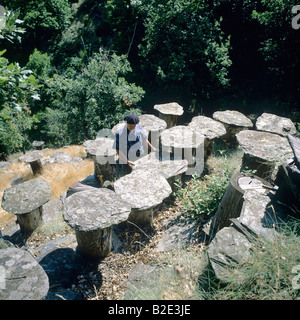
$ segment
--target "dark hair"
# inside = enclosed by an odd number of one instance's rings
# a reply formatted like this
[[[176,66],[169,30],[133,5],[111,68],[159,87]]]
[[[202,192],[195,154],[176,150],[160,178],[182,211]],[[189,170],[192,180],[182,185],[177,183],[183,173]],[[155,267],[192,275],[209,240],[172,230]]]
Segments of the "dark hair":
[[[127,114],[124,118],[125,121],[129,124],[138,124],[139,122],[139,117],[137,115],[133,114]]]

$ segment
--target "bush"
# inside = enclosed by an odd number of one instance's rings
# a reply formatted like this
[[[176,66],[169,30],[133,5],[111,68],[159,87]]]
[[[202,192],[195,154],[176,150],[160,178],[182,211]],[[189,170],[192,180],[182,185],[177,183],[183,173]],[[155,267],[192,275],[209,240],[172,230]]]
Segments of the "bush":
[[[100,52],[95,54],[89,61],[88,65],[82,69],[80,73],[77,72],[73,79],[65,75],[55,75],[45,84],[49,87],[45,89],[46,93],[51,99],[52,103],[51,107],[47,108],[45,117],[46,121],[45,130],[52,142],[64,141],[68,143],[79,143],[87,139],[95,139],[98,131],[103,128],[108,128],[120,121],[125,113],[127,112],[140,101],[144,94],[143,89],[133,84],[128,83],[125,78],[126,73],[131,72],[131,68],[125,56],[118,56],[101,49]]]

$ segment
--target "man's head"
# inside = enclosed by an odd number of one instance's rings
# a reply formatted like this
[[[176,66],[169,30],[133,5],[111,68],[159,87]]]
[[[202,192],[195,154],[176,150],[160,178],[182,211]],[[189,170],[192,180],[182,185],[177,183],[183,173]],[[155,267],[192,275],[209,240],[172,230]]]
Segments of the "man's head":
[[[128,114],[124,117],[124,121],[126,121],[128,130],[129,130],[131,131],[135,129],[137,123],[138,125],[139,121],[139,117],[137,115],[133,114]]]

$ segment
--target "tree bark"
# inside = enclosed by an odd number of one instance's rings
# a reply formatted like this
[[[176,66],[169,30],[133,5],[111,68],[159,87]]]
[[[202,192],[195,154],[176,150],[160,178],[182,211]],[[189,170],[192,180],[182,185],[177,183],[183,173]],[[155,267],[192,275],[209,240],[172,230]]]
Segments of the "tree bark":
[[[30,163],[30,164],[32,171],[34,175],[39,174],[41,174],[43,172],[43,168],[42,164],[40,160],[37,160]]]
[[[213,237],[217,231],[225,227],[228,227],[231,223],[230,219],[234,218],[238,218],[240,216],[243,203],[244,202],[243,197],[246,189],[251,189],[262,190],[259,192],[265,192],[263,185],[271,188],[271,185],[264,180],[257,176],[252,175],[250,174],[238,173],[233,175],[231,179],[223,197],[215,215],[212,220],[211,225],[210,232],[210,236]]]
[[[21,231],[23,235],[28,236],[39,226],[42,220],[42,207],[40,207],[27,214],[18,214],[17,217],[17,222],[19,223]]]
[[[76,230],[76,235],[78,246],[78,252],[90,258],[101,258],[107,256],[111,251],[111,227],[109,227],[101,230],[85,232]]]
[[[269,179],[272,175],[273,172],[275,168],[275,163],[273,162],[269,162],[265,160],[256,157],[248,155],[250,154],[244,153],[242,163],[241,170],[249,170],[253,171],[256,170],[255,175],[262,178],[263,179]]]

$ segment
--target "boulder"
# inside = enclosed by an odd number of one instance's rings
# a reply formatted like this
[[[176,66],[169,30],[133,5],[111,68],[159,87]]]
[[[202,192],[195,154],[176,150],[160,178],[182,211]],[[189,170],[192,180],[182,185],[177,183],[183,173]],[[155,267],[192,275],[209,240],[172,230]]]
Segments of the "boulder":
[[[234,145],[235,143],[236,145],[236,139],[235,135],[239,132],[253,127],[253,125],[252,121],[243,114],[241,112],[233,110],[228,110],[224,111],[217,111],[213,113],[213,119],[222,122],[226,129],[226,135],[223,136],[223,139],[228,141]]]
[[[176,126],[178,117],[182,115],[184,111],[182,106],[175,102],[171,102],[173,103],[159,104],[154,106],[154,110],[157,110],[159,113],[159,118],[163,119],[167,124],[167,128],[172,128],[170,127]]]
[[[133,171],[140,170],[149,171],[155,173],[161,173],[167,180],[173,191],[175,188],[175,183],[176,179],[180,179],[185,172],[186,172],[188,168],[188,164],[187,160],[166,160],[162,161],[158,159],[155,153],[151,153],[146,156],[141,158],[134,162]]]
[[[20,157],[19,156],[19,160],[30,164],[33,174],[41,174],[43,171],[42,162],[41,164],[41,159],[44,155],[43,151],[35,150],[33,151],[27,152],[26,154]]]
[[[289,134],[294,135],[292,134],[296,134],[296,128],[292,121],[290,119],[283,117],[278,116],[274,114],[267,113],[263,113],[256,121],[256,128],[257,130],[269,132],[278,134],[282,136],[286,136]]]
[[[256,170],[255,175],[266,179],[270,178],[274,170],[277,165],[283,163],[289,158],[293,157],[293,152],[286,138],[279,135],[267,132],[250,130],[246,130],[239,132],[236,136],[239,144],[244,152],[241,170]]]
[[[0,162],[0,172],[6,170],[10,167],[10,163],[9,162],[1,161]]]
[[[38,178],[39,179],[33,179],[28,181],[9,188],[4,191],[1,205],[4,210],[17,216],[17,220],[20,225],[21,230],[24,235],[28,235],[32,233],[40,224],[42,220],[43,205],[50,200],[51,195],[51,191],[50,186],[47,182],[42,179]]]
[[[127,220],[131,210],[131,206],[113,191],[106,188],[97,189],[78,192],[65,199],[64,220],[75,230],[79,252],[91,258],[98,258],[103,257],[110,253],[111,249],[111,227]]]
[[[4,273],[4,277],[4,281],[1,283],[2,287],[0,287],[0,300],[41,300],[46,296],[49,289],[49,283],[47,275],[43,269],[29,252],[19,249],[11,247],[6,249],[0,249],[0,272]],[[3,274],[0,274],[0,279],[3,275]]]
[[[221,137],[225,135],[226,133],[226,129],[224,125],[220,122],[204,116],[197,116],[192,118],[192,121],[187,125],[204,136],[205,142],[204,146],[205,152],[205,160],[211,154],[213,145],[213,140]]]
[[[267,194],[271,185],[266,181],[257,176],[250,174],[241,173],[237,173],[233,175],[226,190],[219,206],[213,218],[211,224],[211,229],[209,233],[212,238],[215,235],[217,231],[225,227],[228,227],[231,223],[231,218],[236,218],[240,216],[244,200],[243,197],[246,191],[250,190],[254,190],[260,194]]]
[[[250,257],[251,242],[240,232],[236,228],[232,227],[225,227],[218,232],[215,237],[209,245],[207,251],[210,264],[214,272],[216,277],[224,283],[230,282],[230,277],[232,274],[232,269]]]
[[[189,168],[186,174],[190,175],[195,174],[201,174],[203,170],[204,158],[204,136],[198,132],[191,128],[187,126],[176,126],[165,130],[161,133],[162,155],[162,159],[165,160],[173,159],[178,160],[186,159],[188,162],[188,166]]]
[[[132,208],[131,214],[129,215],[128,220],[138,225],[149,224],[147,225],[152,225],[153,221],[153,209],[162,203],[167,198],[172,194],[172,190],[165,177],[158,173],[142,170],[136,170],[129,174],[124,176],[116,181],[115,180],[114,187],[115,191],[122,199],[130,204]]]

